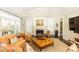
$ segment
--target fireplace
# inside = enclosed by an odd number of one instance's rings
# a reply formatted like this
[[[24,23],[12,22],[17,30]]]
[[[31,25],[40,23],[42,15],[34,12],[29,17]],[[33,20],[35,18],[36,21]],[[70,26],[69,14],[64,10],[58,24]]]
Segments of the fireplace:
[[[44,30],[36,30],[36,36],[43,36],[44,34]]]
[[[47,26],[33,26],[33,33],[35,36],[39,34],[43,34],[42,35],[47,31]]]

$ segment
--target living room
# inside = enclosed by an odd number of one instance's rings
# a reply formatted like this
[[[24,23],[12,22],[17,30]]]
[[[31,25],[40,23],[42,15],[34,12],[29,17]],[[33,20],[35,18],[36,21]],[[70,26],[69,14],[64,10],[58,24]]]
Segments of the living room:
[[[1,46],[0,49],[1,53],[2,51],[9,52],[15,51],[16,52],[62,52],[73,51],[77,52],[79,48],[79,46],[78,48],[79,43],[75,41],[72,40],[74,39],[79,40],[79,35],[77,31],[76,32],[72,29],[74,28],[69,26],[71,26],[70,23],[70,18],[73,18],[79,16],[79,8],[77,7],[48,7],[50,8],[46,7],[1,7],[0,10],[0,20],[1,18],[0,23],[1,24],[0,31],[0,47],[2,44],[3,48]],[[16,42],[16,41],[20,40],[18,41],[20,42]],[[16,47],[16,49],[13,48]],[[6,48],[5,50],[3,49]],[[18,37],[18,40],[17,39]],[[8,44],[5,44],[6,43]]]

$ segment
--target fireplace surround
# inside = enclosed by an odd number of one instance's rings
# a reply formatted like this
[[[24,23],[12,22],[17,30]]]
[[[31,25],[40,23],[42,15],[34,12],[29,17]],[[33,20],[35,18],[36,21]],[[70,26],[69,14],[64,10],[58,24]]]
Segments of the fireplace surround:
[[[36,30],[36,35],[43,35],[44,34],[44,30]]]
[[[34,25],[33,30],[34,35],[40,34],[44,34],[47,30],[47,27],[45,26],[35,26]]]

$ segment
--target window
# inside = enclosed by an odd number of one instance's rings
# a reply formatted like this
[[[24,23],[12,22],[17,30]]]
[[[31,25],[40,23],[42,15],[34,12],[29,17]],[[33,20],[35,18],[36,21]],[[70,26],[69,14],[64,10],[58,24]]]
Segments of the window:
[[[19,18],[15,16],[9,15],[11,14],[7,14],[3,12],[2,13],[0,16],[1,17],[0,20],[0,32],[1,36],[9,34],[16,34],[20,32],[20,18]]]

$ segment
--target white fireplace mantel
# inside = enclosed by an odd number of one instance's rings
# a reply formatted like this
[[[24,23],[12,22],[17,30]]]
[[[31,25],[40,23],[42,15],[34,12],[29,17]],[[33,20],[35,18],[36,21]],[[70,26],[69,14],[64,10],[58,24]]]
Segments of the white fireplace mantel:
[[[47,30],[47,26],[33,26],[33,32],[35,36],[36,34],[36,30],[43,30],[44,32],[44,34]]]

